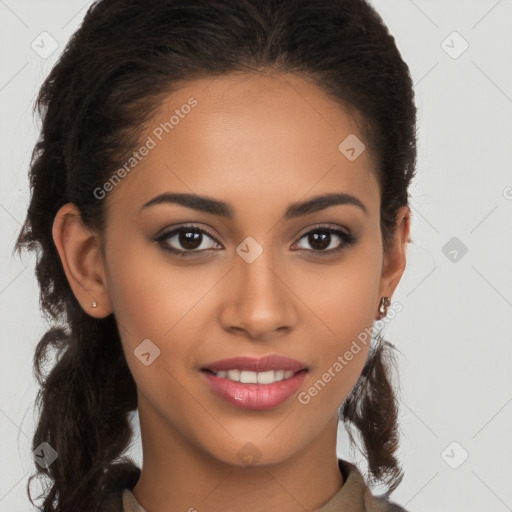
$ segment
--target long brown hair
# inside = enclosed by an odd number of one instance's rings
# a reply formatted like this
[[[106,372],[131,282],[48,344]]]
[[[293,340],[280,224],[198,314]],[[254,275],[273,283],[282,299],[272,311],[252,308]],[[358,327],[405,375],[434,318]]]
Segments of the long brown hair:
[[[27,483],[28,498],[32,478],[43,477],[50,479],[41,507],[46,512],[97,512],[108,493],[136,482],[141,470],[124,454],[133,438],[129,415],[137,408],[136,386],[125,359],[114,315],[99,320],[89,316],[81,307],[70,288],[52,237],[52,222],[59,208],[69,201],[78,206],[86,225],[101,232],[105,225],[104,203],[93,194],[136,144],[141,125],[150,118],[162,96],[188,80],[240,71],[255,72],[268,68],[297,74],[312,81],[352,112],[376,160],[381,194],[381,226],[384,245],[393,236],[398,208],[408,204],[408,188],[416,167],[416,111],[412,79],[392,36],[376,11],[364,0],[157,0],[104,0],[90,8],[39,91],[35,107],[43,122],[40,137],[33,151],[29,172],[31,201],[15,248],[37,250],[36,274],[40,288],[41,308],[53,324],[38,343],[34,356],[34,371],[41,387],[36,400],[39,417],[33,440],[33,450],[46,441],[58,454],[57,460],[45,467],[35,464],[36,473]],[[339,409],[339,418],[357,429],[367,458],[370,476],[393,489],[402,475],[395,453],[398,445],[397,402],[388,374],[392,345],[378,337],[357,384]],[[50,369],[44,368],[53,350],[56,362]]]

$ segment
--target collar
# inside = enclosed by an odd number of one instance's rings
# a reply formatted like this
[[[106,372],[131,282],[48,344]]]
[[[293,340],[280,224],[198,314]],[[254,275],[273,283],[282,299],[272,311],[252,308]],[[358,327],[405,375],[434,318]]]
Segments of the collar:
[[[359,512],[406,512],[404,509],[390,502],[384,497],[380,497],[374,496],[369,488],[366,484],[363,477],[355,465],[338,458],[338,466],[343,477],[344,481],[342,486],[332,498],[326,504],[313,512],[338,512],[342,511]],[[123,512],[148,512],[137,501],[130,488],[125,488],[122,494]]]

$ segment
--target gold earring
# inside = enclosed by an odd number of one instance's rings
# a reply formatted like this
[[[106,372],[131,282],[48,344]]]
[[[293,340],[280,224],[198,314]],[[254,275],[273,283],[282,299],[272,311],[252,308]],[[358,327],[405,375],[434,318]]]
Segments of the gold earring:
[[[97,306],[97,302],[95,301],[94,300],[91,304],[92,309],[93,308],[96,308]]]
[[[391,298],[384,295],[381,299],[379,306],[379,316],[378,318],[380,319],[385,316],[386,316],[388,307],[390,306],[391,302]]]

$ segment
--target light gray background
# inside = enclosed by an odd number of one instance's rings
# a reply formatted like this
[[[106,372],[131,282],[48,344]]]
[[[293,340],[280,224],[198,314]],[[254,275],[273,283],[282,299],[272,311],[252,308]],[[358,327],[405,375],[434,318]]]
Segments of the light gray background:
[[[405,471],[404,481],[392,497],[412,511],[512,511],[512,436],[511,334],[512,320],[512,0],[373,0],[373,4],[386,22],[412,72],[417,97],[419,134],[418,176],[411,190],[413,221],[407,268],[393,300],[402,303],[404,310],[385,328],[386,338],[394,342],[401,352],[402,411],[401,416],[402,441],[401,454]],[[34,427],[33,401],[37,392],[31,369],[34,347],[47,328],[40,316],[33,257],[11,258],[11,249],[25,214],[29,198],[27,169],[37,130],[31,111],[37,90],[69,38],[81,22],[90,0],[0,0],[0,103],[1,107],[0,274],[0,321],[2,352],[0,379],[0,431],[2,462],[0,469],[0,510],[31,510],[24,488],[33,465],[30,442]],[[59,46],[53,54],[41,57],[30,45],[50,48],[47,31]],[[360,457],[347,450],[340,431],[338,453],[361,463]],[[137,439],[132,454],[140,464],[140,445]],[[458,56],[466,40],[470,47]]]

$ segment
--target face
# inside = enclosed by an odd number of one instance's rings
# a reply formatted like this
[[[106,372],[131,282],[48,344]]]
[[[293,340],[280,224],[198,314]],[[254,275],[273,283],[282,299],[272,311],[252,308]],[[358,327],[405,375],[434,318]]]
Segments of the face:
[[[337,410],[359,377],[370,345],[358,342],[359,350],[353,347],[359,336],[373,327],[381,294],[383,254],[379,215],[380,192],[369,150],[350,160],[338,147],[350,135],[364,138],[347,112],[312,84],[289,75],[264,76],[234,75],[194,82],[168,96],[141,135],[139,156],[128,165],[131,170],[103,199],[108,207],[103,252],[109,299],[118,324],[127,361],[138,388],[141,427],[152,425],[211,458],[240,466],[240,450],[252,443],[261,463],[279,462],[312,443],[337,418]],[[307,368],[289,396],[276,405],[253,408],[236,405],[215,393],[203,368],[215,361],[241,356],[258,358],[275,354],[298,360]],[[172,201],[150,201],[165,193],[195,195],[224,203],[227,211],[199,209]],[[291,207],[326,194],[345,194],[350,200],[302,208]]]

